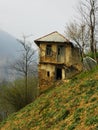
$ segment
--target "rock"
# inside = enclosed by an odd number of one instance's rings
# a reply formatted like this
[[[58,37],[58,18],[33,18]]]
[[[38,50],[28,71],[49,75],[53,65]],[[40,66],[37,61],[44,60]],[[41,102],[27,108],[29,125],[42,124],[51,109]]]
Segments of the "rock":
[[[86,56],[88,57],[83,58],[83,63],[84,69],[85,71],[90,70],[97,66],[97,64],[96,60],[93,59],[93,58]]]

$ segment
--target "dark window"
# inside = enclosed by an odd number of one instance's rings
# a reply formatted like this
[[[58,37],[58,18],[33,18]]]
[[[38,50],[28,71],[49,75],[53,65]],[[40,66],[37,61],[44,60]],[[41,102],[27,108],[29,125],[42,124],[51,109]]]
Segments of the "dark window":
[[[64,47],[65,46],[61,45],[59,46],[58,47],[58,55],[62,55],[64,53],[63,50],[64,52]]]
[[[47,76],[50,77],[50,73],[51,72],[47,71]]]
[[[61,53],[61,48],[58,48],[58,55],[62,54]]]
[[[46,55],[51,56],[52,54],[52,46],[51,45],[47,45],[46,48]]]

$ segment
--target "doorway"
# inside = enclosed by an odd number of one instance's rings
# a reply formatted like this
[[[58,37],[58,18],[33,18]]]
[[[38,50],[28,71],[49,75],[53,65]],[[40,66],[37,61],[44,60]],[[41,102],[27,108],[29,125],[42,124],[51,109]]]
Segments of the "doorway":
[[[62,78],[62,69],[60,68],[56,68],[56,80],[61,80]]]

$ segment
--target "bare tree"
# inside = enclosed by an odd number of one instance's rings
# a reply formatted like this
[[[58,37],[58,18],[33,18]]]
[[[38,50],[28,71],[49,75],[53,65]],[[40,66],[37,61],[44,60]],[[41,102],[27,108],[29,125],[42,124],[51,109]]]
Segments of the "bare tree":
[[[88,32],[86,26],[87,25],[84,25],[80,24],[80,25],[75,22],[73,22],[71,23],[66,26],[65,33],[66,37],[67,37],[75,43],[78,44],[76,45],[80,48],[82,59],[84,56],[84,51],[87,46],[88,42],[88,36],[89,38]]]
[[[81,0],[80,6],[79,9],[80,13],[82,17],[82,18],[87,26],[88,26],[90,33],[90,49],[92,53],[93,54],[95,59],[96,59],[96,30],[98,22],[98,15],[97,17],[98,11],[98,0],[83,0],[85,1]]]
[[[21,54],[22,53],[20,57],[20,59],[18,59],[15,63],[12,68],[17,72],[23,76],[24,76],[25,80],[25,100],[27,103],[28,93],[28,77],[31,75],[36,75],[37,73],[37,62],[36,51],[38,50],[34,50],[31,45],[31,43],[27,43],[26,40],[26,36],[23,36],[23,42],[22,40],[18,40],[22,46],[23,50],[21,50]]]

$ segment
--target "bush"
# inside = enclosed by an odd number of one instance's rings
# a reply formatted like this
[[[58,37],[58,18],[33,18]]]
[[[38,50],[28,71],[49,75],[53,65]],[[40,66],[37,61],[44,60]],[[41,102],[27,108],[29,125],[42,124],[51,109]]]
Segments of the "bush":
[[[86,55],[92,58],[94,58],[94,54],[91,52],[90,52]],[[98,52],[96,52],[96,58],[98,58]]]
[[[37,91],[38,93],[37,88],[37,78],[33,78],[29,77],[28,82],[27,90],[25,87],[25,80],[23,79],[19,79],[15,81],[12,83],[8,84],[5,88],[6,89],[3,89],[4,92],[2,93],[4,93],[2,98],[3,100],[3,102],[5,102],[14,108],[15,111],[17,111],[24,107],[28,104],[32,102],[37,96]],[[27,96],[26,94],[27,92]]]

